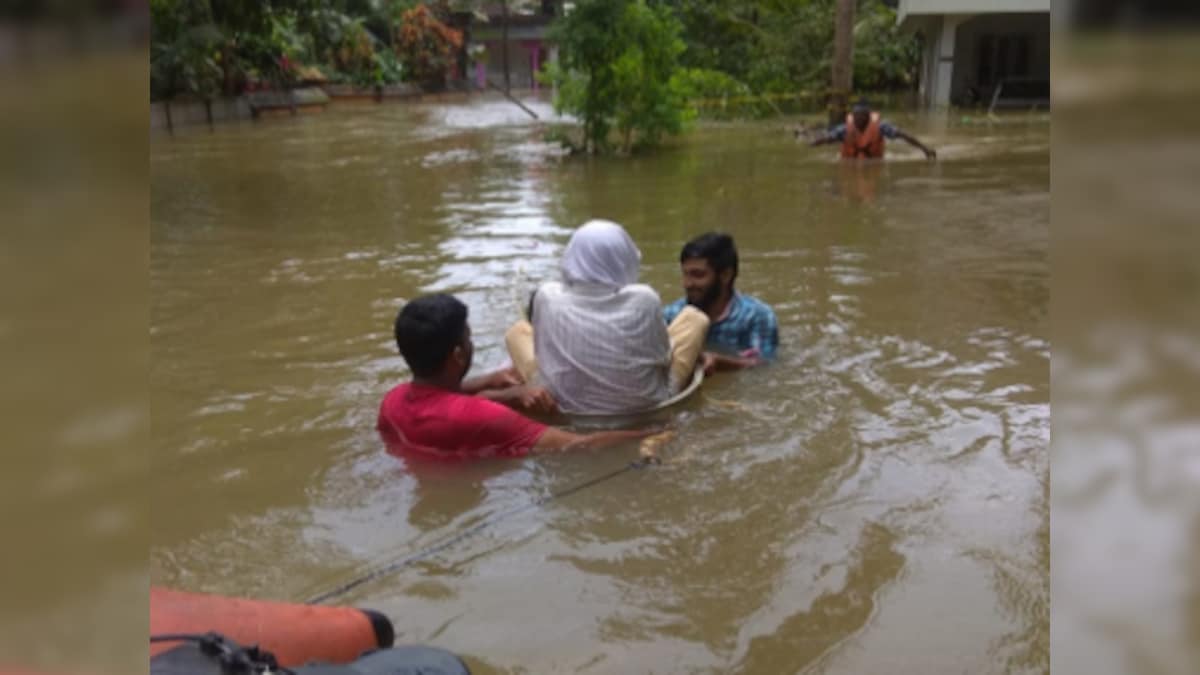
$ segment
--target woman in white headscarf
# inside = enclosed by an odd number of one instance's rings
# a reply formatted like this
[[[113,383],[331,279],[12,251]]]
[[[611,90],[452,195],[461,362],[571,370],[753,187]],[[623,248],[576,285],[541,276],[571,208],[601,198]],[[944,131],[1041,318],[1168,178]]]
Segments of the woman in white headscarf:
[[[625,229],[616,223],[605,220],[592,220],[579,227],[569,241],[563,255],[561,266],[563,280],[569,284],[592,284],[614,288],[619,288],[637,283],[641,258],[641,253]]]
[[[505,338],[515,365],[526,381],[535,381],[547,387],[565,413],[628,413],[649,409],[671,396],[689,378],[702,349],[709,318],[699,311],[681,314],[670,328],[664,323],[659,295],[651,287],[637,283],[642,254],[622,226],[606,220],[591,220],[576,230],[566,247],[561,264],[562,282],[543,283],[531,304],[532,324],[523,321],[511,329]]]

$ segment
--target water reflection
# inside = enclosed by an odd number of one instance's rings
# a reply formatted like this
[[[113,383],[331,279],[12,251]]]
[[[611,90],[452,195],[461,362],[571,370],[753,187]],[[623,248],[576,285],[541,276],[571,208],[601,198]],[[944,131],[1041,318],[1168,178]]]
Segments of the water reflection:
[[[884,162],[840,162],[837,166],[837,179],[835,186],[834,194],[850,201],[871,204],[876,202],[884,167]]]

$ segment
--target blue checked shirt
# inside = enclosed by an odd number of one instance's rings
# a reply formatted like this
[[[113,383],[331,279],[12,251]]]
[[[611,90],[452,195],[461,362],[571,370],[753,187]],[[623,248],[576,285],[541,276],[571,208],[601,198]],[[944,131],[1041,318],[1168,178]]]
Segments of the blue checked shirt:
[[[725,317],[710,326],[707,336],[706,346],[717,351],[736,353],[755,348],[763,359],[771,359],[775,357],[778,345],[778,331],[776,315],[769,306],[756,298],[735,292]],[[664,308],[664,318],[669,325],[686,305],[686,299],[680,299]]]

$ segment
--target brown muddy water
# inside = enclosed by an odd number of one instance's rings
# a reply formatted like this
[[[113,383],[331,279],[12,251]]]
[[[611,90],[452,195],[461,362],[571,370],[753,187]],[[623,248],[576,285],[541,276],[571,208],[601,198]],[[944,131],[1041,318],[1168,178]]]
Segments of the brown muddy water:
[[[355,589],[336,601],[376,608],[392,616],[400,642],[440,645],[464,656],[479,673],[1017,673],[1049,670],[1049,117],[1014,114],[994,122],[899,115],[892,118],[940,150],[933,164],[899,143],[882,166],[853,170],[793,141],[780,123],[705,126],[654,156],[624,160],[560,160],[519,110],[499,100],[471,104],[334,108],[325,114],[154,137],[151,150],[152,583],[190,590],[300,601],[517,507],[615,470],[636,457],[636,448],[436,467],[408,466],[385,454],[373,428],[379,399],[408,373],[392,342],[389,326],[400,303],[422,292],[453,291],[469,305],[480,371],[504,362],[502,337],[524,288],[552,277],[571,228],[595,216],[624,223],[643,250],[643,278],[668,301],[680,296],[677,250],[687,238],[714,228],[734,233],[741,251],[739,287],[776,307],[782,343],[779,363],[755,371],[717,376],[670,417],[679,430],[663,466],[629,473],[501,520],[427,559]]]

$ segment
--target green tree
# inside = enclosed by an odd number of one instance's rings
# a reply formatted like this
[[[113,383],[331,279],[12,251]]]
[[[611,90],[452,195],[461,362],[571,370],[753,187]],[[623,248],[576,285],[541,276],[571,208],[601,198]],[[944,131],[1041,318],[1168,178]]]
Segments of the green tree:
[[[583,123],[584,149],[591,154],[611,150],[610,135],[614,130],[620,139],[619,150],[625,154],[658,144],[665,135],[680,133],[693,114],[687,103],[686,89],[680,77],[679,58],[686,46],[680,36],[681,26],[668,7],[660,5],[652,7],[642,0],[584,0],[555,24],[551,34],[561,48],[560,61],[551,67],[548,77],[559,87],[555,102],[556,110],[577,116]]]
[[[855,41],[854,56],[854,83],[857,88],[872,91],[911,89],[915,86],[920,59],[920,45],[916,37],[902,33],[897,23],[895,10],[878,0],[867,0],[860,9],[860,17],[854,28]]]
[[[189,95],[202,99],[210,99],[220,92],[223,76],[221,62],[222,48],[228,37],[215,20],[210,6],[207,2],[182,0],[154,0],[152,4],[150,88],[152,98],[167,99],[182,95]]]
[[[759,53],[765,28],[759,24],[764,12],[761,3],[742,0],[666,0],[662,3],[671,8],[681,22],[686,50],[681,56],[681,62],[688,67],[722,72],[743,81],[749,65]]]
[[[608,147],[610,134],[619,135],[621,150],[651,144],[683,127],[690,113],[682,98],[689,91],[707,101],[704,111],[725,116],[765,115],[776,111],[775,99],[820,101],[830,88],[836,0],[579,0],[566,16],[556,11],[562,62],[556,73],[561,109],[574,111],[584,122],[585,146],[594,151]],[[419,3],[414,0],[151,0],[151,96],[160,99],[183,95],[202,99],[237,94],[255,81],[283,89],[321,69],[329,79],[373,86],[400,79],[400,59],[423,64],[402,74],[438,85],[446,56],[442,47],[426,41],[425,57],[402,43],[403,14]],[[920,54],[915,40],[897,30],[894,11],[881,0],[855,0],[853,82],[855,91],[881,92],[913,86]],[[510,15],[545,2],[518,0],[427,0],[433,16],[444,23],[453,11],[470,11],[479,18],[506,5]],[[494,57],[501,64],[507,48]],[[675,66],[689,71],[681,79]]]
[[[836,0],[663,0],[676,14],[684,25],[683,39],[688,47],[680,59],[686,67],[719,71],[742,83],[756,94],[792,97],[815,105],[821,103],[831,84],[834,46]],[[857,91],[884,91],[910,88],[913,82],[920,53],[915,38],[899,32],[894,11],[879,0],[856,0],[853,29],[853,88]],[[771,106],[749,106],[745,109],[761,114],[773,112]]]

